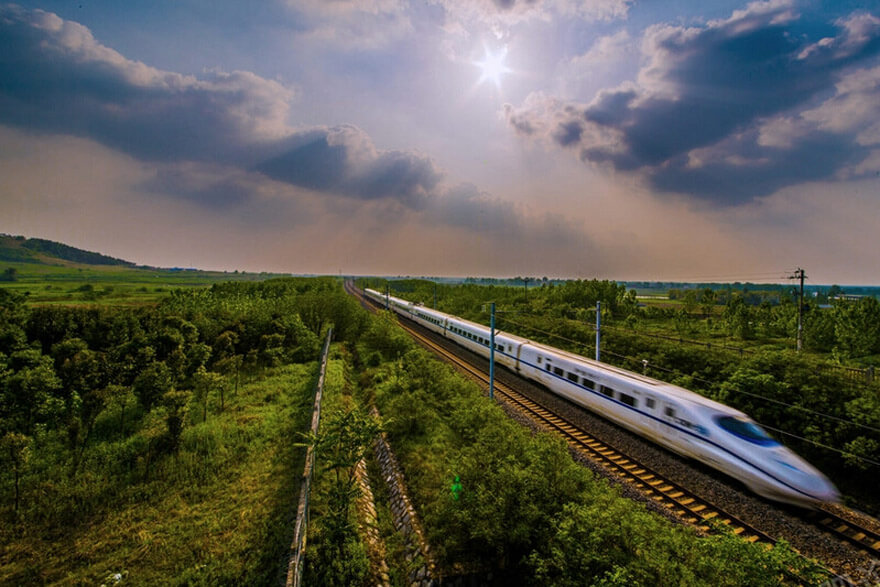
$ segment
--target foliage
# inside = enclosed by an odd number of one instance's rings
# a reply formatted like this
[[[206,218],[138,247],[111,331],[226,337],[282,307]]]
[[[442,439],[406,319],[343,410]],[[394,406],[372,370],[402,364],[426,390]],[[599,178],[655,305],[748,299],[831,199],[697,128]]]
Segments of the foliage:
[[[674,383],[744,411],[766,427],[783,431],[774,435],[834,479],[849,501],[872,512],[880,512],[880,502],[864,483],[864,471],[880,461],[880,399],[875,388],[849,376],[849,372],[810,353],[794,353],[791,344],[759,347],[749,351],[725,343],[731,339],[756,343],[775,337],[794,337],[797,327],[797,305],[789,298],[772,298],[745,291],[685,291],[671,292],[680,306],[638,308],[626,316],[623,303],[603,316],[602,360]],[[611,287],[575,281],[573,286],[542,286],[531,290],[526,304],[521,287],[510,305],[511,293],[498,295],[504,288],[469,285],[440,287],[442,309],[457,308],[469,318],[486,323],[487,317],[479,312],[481,302],[495,297],[505,301],[499,305],[499,328],[589,357],[593,356],[595,333],[590,321],[583,318],[588,307],[576,308],[569,302],[592,303],[591,299],[559,297],[558,292],[590,289],[610,295]],[[805,346],[809,349],[823,349],[840,359],[880,352],[880,301],[866,296],[855,301],[836,299],[830,309],[807,304],[805,308]],[[403,294],[415,300],[427,289],[419,282],[405,283],[411,291]],[[683,337],[696,337],[701,332],[709,333],[700,341],[686,342]],[[704,318],[688,313],[702,304]],[[714,307],[723,298],[724,306]]]
[[[0,518],[12,522],[0,530],[0,583],[42,583],[70,575],[99,582],[95,565],[110,565],[110,559],[147,573],[137,582],[160,583],[159,577],[181,577],[183,583],[254,583],[248,577],[273,572],[290,538],[284,535],[296,473],[287,471],[283,480],[265,481],[268,471],[292,468],[301,455],[291,452],[296,429],[301,431],[307,412],[288,391],[292,384],[283,378],[263,385],[258,380],[284,365],[316,359],[325,327],[336,322],[344,336],[357,337],[364,323],[362,313],[335,280],[285,279],[276,281],[225,284],[203,290],[175,291],[156,307],[29,307],[24,296],[0,288],[0,432],[3,454],[0,470]],[[199,526],[184,530],[186,518],[200,519],[208,502],[230,520],[253,508],[262,518],[241,522],[244,536],[261,545],[254,555],[244,555],[238,538],[227,552],[223,540],[209,534],[195,541],[204,547],[185,546]],[[109,533],[114,539],[100,546],[99,533]],[[249,487],[230,499],[235,484]],[[218,506],[215,500],[221,496],[229,502]],[[122,524],[120,530],[107,528],[114,522]]]
[[[435,554],[447,569],[492,570],[526,584],[585,585],[678,584],[771,585],[792,582],[787,570],[796,568],[805,582],[817,582],[821,574],[782,545],[769,551],[724,534],[703,540],[630,502],[581,466],[573,462],[563,441],[541,434],[533,435],[510,420],[473,385],[410,344],[402,355],[367,370],[362,378],[366,396],[374,395],[387,424],[388,435],[407,474],[407,483],[425,524]],[[459,499],[454,499],[448,488],[457,477],[461,485]],[[375,351],[365,339],[358,349],[362,357]]]

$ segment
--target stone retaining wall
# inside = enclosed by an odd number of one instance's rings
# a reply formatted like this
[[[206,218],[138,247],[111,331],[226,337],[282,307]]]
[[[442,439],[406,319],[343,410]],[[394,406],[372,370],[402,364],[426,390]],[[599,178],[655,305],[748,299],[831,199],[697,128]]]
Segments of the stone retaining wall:
[[[408,562],[418,561],[418,563],[409,574],[408,579],[410,587],[432,587],[440,584],[437,578],[436,567],[417,515],[408,496],[405,480],[401,469],[384,433],[375,439],[373,446],[376,458],[390,493],[390,508],[395,528],[404,537],[407,548],[406,558]],[[372,411],[373,416],[379,418],[379,412],[373,406]]]

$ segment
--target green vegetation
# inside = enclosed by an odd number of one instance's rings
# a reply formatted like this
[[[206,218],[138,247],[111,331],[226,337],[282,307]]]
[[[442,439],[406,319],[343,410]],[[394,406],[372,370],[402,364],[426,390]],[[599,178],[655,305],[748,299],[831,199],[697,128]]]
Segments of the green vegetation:
[[[563,441],[544,434],[534,435],[509,419],[498,406],[488,401],[475,386],[416,346],[394,324],[389,315],[376,316],[357,346],[357,356],[366,364],[354,395],[362,403],[375,401],[382,413],[390,440],[407,475],[407,482],[434,550],[447,574],[493,573],[497,581],[506,578],[519,584],[586,585],[774,585],[802,582],[816,585],[826,576],[782,544],[769,550],[723,533],[700,539],[691,530],[675,525],[618,495],[617,491],[572,460]],[[457,476],[462,487],[457,500],[449,489]]]
[[[27,306],[24,296],[0,288],[0,583],[25,584],[68,581],[97,584],[118,575],[138,584],[268,584],[276,581],[290,543],[303,451],[295,445],[298,432],[307,428],[320,337],[331,322],[341,337],[357,338],[364,314],[333,279],[284,279],[253,283],[224,283],[206,289],[173,291],[156,308]]]
[[[217,272],[146,267],[46,240],[0,235],[0,288],[26,296],[27,302],[32,305],[91,305],[130,306],[153,305],[168,296],[171,291],[196,287],[207,287],[217,283],[233,281],[260,281],[278,276],[263,273]]]
[[[371,318],[331,279],[282,279],[253,283],[221,283],[207,288],[170,291],[156,307],[32,305],[14,291],[0,289],[0,514],[0,583],[112,583],[119,579],[138,584],[273,584],[280,580],[290,542],[304,454],[300,432],[307,429],[321,337],[331,322],[337,335],[327,373],[323,424],[315,441],[319,460],[312,501],[307,577],[317,585],[361,584],[368,576],[367,552],[355,526],[353,465],[367,450],[379,424],[364,414],[372,401],[378,405],[434,549],[447,574],[493,572],[525,582],[555,584],[779,584],[797,572],[806,583],[822,576],[783,545],[768,551],[723,534],[704,540],[618,497],[608,485],[571,461],[563,442],[522,430],[467,382],[415,346],[387,314]],[[395,584],[403,584],[414,561],[406,561],[402,541],[392,528],[381,479],[369,465]],[[457,475],[462,486],[455,500],[449,487]]]
[[[349,376],[350,360],[338,346],[334,351],[335,358],[329,362],[325,382],[321,424],[318,435],[310,440],[316,451],[316,468],[310,505],[310,522],[304,583],[311,585],[341,586],[367,584],[369,563],[363,541],[358,531],[355,501],[360,494],[355,474],[355,468],[360,459],[365,458],[380,427],[353,398]]]
[[[880,396],[877,383],[868,384],[864,373],[855,374],[839,364],[847,357],[871,363],[880,347],[880,302],[871,297],[855,301],[838,300],[828,309],[811,308],[806,314],[806,347],[813,352],[796,353],[792,350],[797,311],[793,303],[749,305],[741,295],[704,291],[679,308],[640,306],[633,290],[608,281],[580,281],[557,285],[549,284],[531,289],[468,285],[454,286],[438,285],[438,309],[487,324],[489,319],[483,308],[486,301],[495,300],[498,311],[497,324],[500,329],[592,357],[595,349],[594,310],[597,300],[602,302],[602,360],[674,383],[745,411],[832,478],[850,503],[874,513],[880,512],[877,494],[864,482],[866,470],[876,469],[880,459]],[[394,294],[433,306],[434,283],[411,280],[390,283]],[[373,281],[372,286],[384,291],[384,282]],[[830,352],[818,353],[816,347],[831,348]]]

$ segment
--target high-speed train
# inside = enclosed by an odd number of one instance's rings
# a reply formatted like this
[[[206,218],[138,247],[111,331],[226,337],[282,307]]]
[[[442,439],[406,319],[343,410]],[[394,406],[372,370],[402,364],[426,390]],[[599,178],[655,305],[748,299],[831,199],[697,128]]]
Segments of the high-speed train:
[[[740,481],[757,494],[769,499],[810,508],[822,502],[839,502],[840,496],[834,485],[818,470],[774,439],[744,413],[680,387],[599,362],[514,335],[495,330],[495,362],[612,421],[683,456],[695,459]],[[375,301],[476,353],[489,358],[491,333],[488,327],[366,288],[364,293]]]

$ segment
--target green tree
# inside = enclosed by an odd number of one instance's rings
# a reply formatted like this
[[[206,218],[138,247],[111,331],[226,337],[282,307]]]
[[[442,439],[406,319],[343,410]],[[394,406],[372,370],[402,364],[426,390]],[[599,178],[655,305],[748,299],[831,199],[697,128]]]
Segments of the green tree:
[[[202,407],[203,423],[207,418],[207,411],[210,395],[214,390],[220,396],[222,406],[223,400],[223,388],[226,383],[225,379],[221,374],[211,371],[207,371],[204,366],[200,366],[193,377],[193,399]]]
[[[712,288],[705,288],[700,292],[699,303],[705,317],[709,318],[717,301],[717,294]]]
[[[333,477],[327,500],[328,508],[320,523],[321,535],[318,557],[322,563],[312,567],[314,584],[329,585],[349,585],[361,583],[366,570],[366,562],[360,554],[360,564],[345,563],[354,555],[358,555],[356,526],[352,516],[352,505],[359,494],[355,474],[355,467],[381,429],[379,422],[361,410],[355,409],[350,411],[338,410],[331,412],[322,424],[318,435],[310,440],[316,452],[316,462],[321,465],[322,474],[329,474]]]
[[[880,352],[880,301],[872,297],[863,297],[854,302],[844,301],[839,302],[834,306],[835,328],[835,333],[839,350],[847,356],[860,357]]]
[[[30,453],[30,438],[27,436],[18,432],[8,431],[0,440],[0,457],[13,472],[14,482],[14,507],[13,511],[17,517],[20,505],[20,482],[23,471],[28,461]]]
[[[728,301],[723,313],[723,318],[728,329],[728,333],[732,336],[744,339],[751,339],[753,335],[753,329],[750,309],[741,296],[733,296]]]
[[[697,291],[693,289],[687,289],[684,293],[682,298],[682,302],[685,311],[688,315],[693,314],[699,305],[699,301]]]
[[[25,304],[25,298],[21,294],[0,288],[0,353],[9,354],[22,348],[26,343],[26,336],[24,328],[30,313]]]
[[[173,381],[171,371],[165,363],[160,361],[154,361],[137,376],[133,384],[133,391],[146,411],[149,411],[161,397],[172,389]]]
[[[166,410],[166,419],[167,435],[164,448],[169,452],[173,453],[177,451],[180,445],[180,440],[184,427],[186,412],[186,407],[190,397],[190,392],[183,390],[176,390],[172,388],[161,396],[161,404]]]
[[[64,412],[64,402],[54,394],[61,388],[61,382],[54,370],[51,357],[44,355],[34,348],[15,352],[9,357],[4,377],[0,382],[0,416],[13,424],[14,429],[29,436],[33,435],[34,427],[37,423],[47,423],[55,420]],[[0,376],[5,372],[0,369]]]
[[[120,438],[125,438],[125,419],[126,409],[128,405],[133,398],[131,388],[126,386],[112,384],[107,387],[107,400],[110,405],[119,408],[119,424]]]

